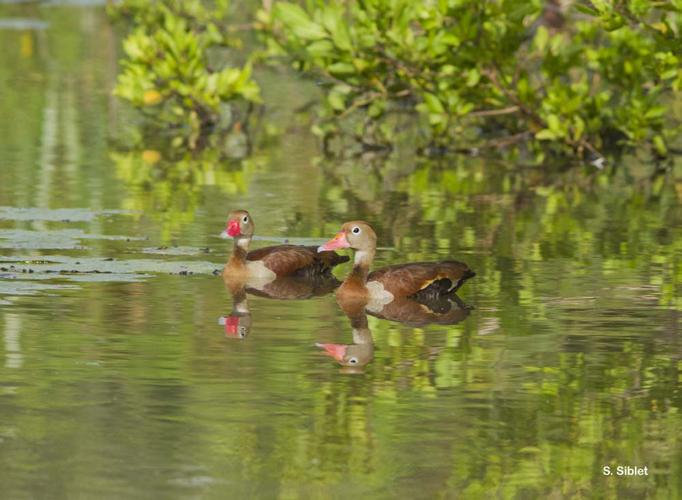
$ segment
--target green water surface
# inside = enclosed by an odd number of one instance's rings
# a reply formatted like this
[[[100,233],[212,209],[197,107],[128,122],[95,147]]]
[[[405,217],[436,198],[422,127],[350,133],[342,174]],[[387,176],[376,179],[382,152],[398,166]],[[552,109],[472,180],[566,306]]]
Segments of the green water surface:
[[[682,174],[650,178],[651,165],[630,158],[613,177],[589,169],[551,174],[471,157],[425,160],[400,151],[387,160],[363,155],[340,160],[324,158],[305,118],[293,112],[318,94],[314,83],[297,81],[281,70],[259,70],[268,108],[250,154],[234,136],[227,157],[213,151],[179,156],[140,138],[138,118],[111,95],[118,69],[120,38],[99,6],[26,4],[0,6],[0,18],[32,19],[44,24],[0,28],[0,498],[682,498],[682,341],[679,334],[682,305]],[[304,300],[276,300],[248,295],[251,329],[243,340],[227,336],[219,318],[231,314],[233,299],[213,270],[222,268],[229,247],[218,237],[229,209],[248,208],[257,224],[258,246],[293,238],[317,243],[331,237],[346,219],[366,219],[380,236],[376,265],[453,258],[465,261],[477,274],[459,293],[472,312],[459,324],[412,326],[369,316],[375,354],[364,367],[348,374],[315,343],[352,343],[351,325],[331,294]],[[617,465],[647,467],[648,476],[617,477]],[[341,279],[350,268],[344,264],[335,272]],[[613,476],[603,476],[604,465],[614,468]]]

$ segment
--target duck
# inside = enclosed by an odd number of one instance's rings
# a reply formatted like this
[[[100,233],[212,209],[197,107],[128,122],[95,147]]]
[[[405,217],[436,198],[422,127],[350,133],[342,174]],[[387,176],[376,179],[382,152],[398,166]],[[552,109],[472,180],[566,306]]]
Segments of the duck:
[[[467,280],[476,275],[465,263],[453,260],[437,262],[421,262],[393,265],[369,272],[376,250],[377,235],[368,222],[357,220],[344,223],[335,237],[318,247],[318,253],[348,248],[355,250],[353,269],[337,290],[337,298],[342,297],[366,301],[369,310],[380,310],[398,298],[432,298],[454,294]]]
[[[331,273],[331,269],[338,264],[349,261],[349,256],[342,256],[333,251],[318,252],[316,246],[281,245],[271,246],[249,251],[249,247],[255,231],[255,223],[247,210],[234,210],[229,213],[225,229],[220,236],[225,239],[234,238],[234,246],[233,251],[223,270],[222,275],[224,279],[255,279],[268,282],[281,277],[297,275],[313,275]]]

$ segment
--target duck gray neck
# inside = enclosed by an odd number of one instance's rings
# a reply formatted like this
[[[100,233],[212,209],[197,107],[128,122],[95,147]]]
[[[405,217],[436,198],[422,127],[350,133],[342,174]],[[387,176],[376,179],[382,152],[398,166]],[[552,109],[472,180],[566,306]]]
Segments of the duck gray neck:
[[[356,250],[354,258],[354,264],[353,269],[351,274],[359,278],[364,282],[366,282],[370,267],[374,257],[375,251],[371,250]]]
[[[248,251],[249,246],[251,239],[244,237],[237,237],[235,239],[232,256],[232,259],[241,262],[245,262]]]

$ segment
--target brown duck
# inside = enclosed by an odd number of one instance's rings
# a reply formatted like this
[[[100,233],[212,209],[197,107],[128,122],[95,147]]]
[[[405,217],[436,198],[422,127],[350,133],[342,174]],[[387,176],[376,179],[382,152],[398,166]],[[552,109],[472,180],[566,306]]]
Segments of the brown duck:
[[[369,224],[363,221],[346,222],[334,238],[318,248],[319,253],[344,248],[351,248],[355,250],[354,267],[337,291],[339,297],[352,297],[369,302],[368,310],[379,310],[398,298],[436,297],[452,294],[460,288],[464,282],[476,274],[466,264],[452,260],[437,262],[424,262],[403,264],[385,267],[369,273],[376,250],[376,234]]]
[[[234,210],[228,215],[227,226],[220,237],[234,239],[234,248],[232,254],[226,264],[222,274],[225,279],[254,279],[270,281],[280,277],[298,275],[310,275],[328,273],[334,265],[350,260],[347,256],[341,256],[332,251],[318,253],[315,246],[280,245],[261,248],[249,252],[249,246],[254,233],[255,227],[252,217],[246,210]]]

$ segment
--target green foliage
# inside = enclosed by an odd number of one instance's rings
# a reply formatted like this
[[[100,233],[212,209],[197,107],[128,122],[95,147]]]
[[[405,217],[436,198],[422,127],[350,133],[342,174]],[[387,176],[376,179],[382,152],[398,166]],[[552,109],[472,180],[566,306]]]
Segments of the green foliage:
[[[205,7],[200,0],[185,1],[173,0],[154,2],[127,0],[112,9],[114,15],[130,17],[135,27],[122,44],[127,58],[122,61],[123,71],[119,77],[115,93],[154,117],[156,122],[171,127],[183,127],[176,144],[186,143],[193,148],[203,133],[218,127],[227,128],[232,125],[233,113],[228,103],[238,100],[251,103],[261,102],[259,87],[253,80],[251,63],[247,62],[242,68],[219,64],[219,69],[215,69],[211,50],[233,46],[238,42],[228,35],[225,26],[228,5],[225,0],[217,1],[212,8]]]
[[[346,130],[365,142],[394,143],[397,127],[390,116],[402,112],[416,113],[429,134],[424,142],[441,147],[459,141],[467,146],[526,144],[540,161],[547,152],[584,156],[597,156],[629,146],[648,145],[657,156],[664,156],[680,132],[680,120],[668,111],[667,102],[679,98],[682,86],[681,51],[682,3],[641,0],[578,2],[565,12],[552,11],[553,2],[514,0],[483,2],[472,0],[442,0],[422,3],[405,0],[368,0],[348,2],[338,0],[329,2],[313,1],[305,9],[294,3],[278,2],[271,13],[260,12],[260,19],[267,27],[269,52],[290,58],[298,70],[323,75],[327,81],[325,104],[315,131],[326,138]]]

